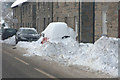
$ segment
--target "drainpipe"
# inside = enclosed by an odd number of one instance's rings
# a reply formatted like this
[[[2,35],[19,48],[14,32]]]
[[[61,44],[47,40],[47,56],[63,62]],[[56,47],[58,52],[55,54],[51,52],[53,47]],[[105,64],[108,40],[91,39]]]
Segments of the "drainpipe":
[[[22,6],[20,7],[21,9],[21,22],[20,27],[22,27]]]
[[[95,41],[95,2],[93,2],[93,44]]]
[[[53,0],[52,2],[52,23],[53,21]]]
[[[81,4],[80,0],[79,1],[79,5],[78,12],[79,18],[79,22],[78,27],[79,25],[78,32],[78,38],[79,44],[81,42],[80,39],[81,35],[80,37],[80,26],[81,28],[80,23],[80,17],[81,19],[80,14],[80,2]]]
[[[102,15],[102,32],[103,30],[102,36],[107,36],[107,22],[106,17],[107,17],[106,13],[107,13],[108,6],[103,6]]]

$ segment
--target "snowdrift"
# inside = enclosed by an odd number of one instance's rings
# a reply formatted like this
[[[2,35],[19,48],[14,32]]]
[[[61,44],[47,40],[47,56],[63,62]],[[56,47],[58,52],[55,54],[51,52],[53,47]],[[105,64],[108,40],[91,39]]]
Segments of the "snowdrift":
[[[71,59],[70,64],[74,64],[86,66],[98,72],[103,72],[109,74],[113,76],[118,76],[118,40],[120,40],[115,38],[111,38],[105,37],[104,36],[102,37],[94,43],[94,45],[85,50],[87,51],[83,54],[80,53]]]
[[[113,76],[118,76],[118,39],[116,38],[101,37],[101,38],[94,43],[95,44],[85,43],[87,44],[81,43],[79,44],[78,42],[71,38],[68,38],[60,41],[56,43],[48,42],[47,42],[42,45],[39,43],[42,41],[38,40],[39,41],[30,43],[28,42],[19,42],[17,45],[17,47],[20,47],[25,48],[28,54],[23,55],[26,56],[35,56],[33,55],[42,56],[47,56],[51,58],[51,59],[61,63],[63,63],[67,65],[80,65],[88,67],[93,70],[103,72],[107,74],[109,74]]]
[[[0,43],[3,43],[11,45],[16,45],[15,40],[15,36],[13,36],[7,39],[3,40],[1,38],[1,34],[0,36]]]

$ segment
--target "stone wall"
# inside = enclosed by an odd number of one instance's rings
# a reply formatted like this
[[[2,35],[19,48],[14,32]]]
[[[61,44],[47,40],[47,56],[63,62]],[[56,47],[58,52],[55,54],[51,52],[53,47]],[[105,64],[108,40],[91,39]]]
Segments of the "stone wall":
[[[40,33],[46,28],[48,24],[52,22],[52,2],[40,2],[36,3],[37,8],[36,17],[37,15],[36,20],[36,25],[38,29],[39,34]]]
[[[102,3],[104,2],[96,2],[94,7],[94,3],[90,2],[85,2],[81,3],[80,8],[79,10],[79,2],[43,2],[28,2],[26,3],[25,3],[21,6],[13,8],[14,15],[13,17],[14,19],[18,19],[18,23],[14,23],[14,25],[13,26],[18,29],[20,27],[32,27],[36,28],[39,33],[41,33],[47,26],[47,25],[53,21],[54,22],[65,22],[67,23],[69,27],[73,28],[79,35],[78,38],[80,38],[80,42],[93,42],[100,38],[101,36],[102,34],[103,36],[102,13],[103,9],[108,8],[107,11],[107,18],[106,16],[107,24],[107,36],[112,37],[118,37],[118,3],[112,2],[113,3],[108,2]],[[80,9],[80,13],[79,15],[79,11]],[[79,31],[80,28],[80,33]],[[80,18],[79,16],[80,14]],[[79,25],[80,23],[80,27]]]
[[[96,2],[98,3],[94,3],[96,4],[95,7],[95,40],[99,39],[103,33],[102,27],[103,29],[102,24],[102,12],[105,7],[106,9],[106,5],[108,7],[107,11],[106,15],[107,13],[106,17],[107,16],[106,18],[107,22],[107,36],[112,37],[118,37],[118,3],[112,2],[108,2],[104,3],[100,2]]]
[[[21,5],[23,6],[17,6],[14,8],[13,9],[13,19],[16,19],[14,23],[13,21],[13,27],[17,29],[19,29],[21,27],[34,27],[36,23],[35,19],[36,21],[36,17],[34,16],[35,14],[33,12],[33,5],[35,5],[35,3],[33,2],[31,3],[25,3]],[[17,23],[16,21],[17,19]],[[35,8],[36,8],[36,7],[35,6]],[[36,11],[35,12],[36,14]]]
[[[54,2],[53,9],[53,21],[56,22],[66,22],[67,23],[69,27],[73,28],[75,31],[75,19],[73,18],[77,17],[76,18],[77,23],[79,18],[78,15],[78,3],[76,2]]]

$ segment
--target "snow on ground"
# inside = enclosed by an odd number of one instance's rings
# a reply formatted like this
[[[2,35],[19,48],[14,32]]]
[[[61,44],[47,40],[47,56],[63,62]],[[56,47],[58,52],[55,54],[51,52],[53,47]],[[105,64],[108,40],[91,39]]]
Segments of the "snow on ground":
[[[1,40],[1,34],[0,37],[0,43],[3,43],[11,45],[15,45],[15,36],[13,36],[7,39],[3,40]]]
[[[42,41],[40,40],[39,40],[36,42],[28,43],[30,42],[19,42],[17,45],[17,47],[20,47],[25,48],[28,54],[23,55],[26,56],[35,56],[33,55],[41,56],[45,56],[49,57],[54,60],[67,65],[80,65],[88,67],[93,70],[97,71],[101,71],[102,72],[107,73],[113,76],[117,76],[118,74],[118,39],[116,38],[101,37],[101,38],[94,43],[95,44],[85,43],[81,43],[79,44],[78,42],[71,38],[63,39],[63,40],[56,43],[51,42],[47,42],[42,45],[40,42]]]
[[[74,57],[71,58],[70,63],[70,64],[74,64],[81,65],[89,67],[94,70],[99,71],[106,73],[109,73],[110,75],[117,76],[118,74],[118,39],[114,38],[102,37],[100,39],[95,42],[93,46],[92,46],[87,49],[86,48],[86,53],[84,54],[79,53],[79,54]],[[84,59],[81,59],[82,58]]]

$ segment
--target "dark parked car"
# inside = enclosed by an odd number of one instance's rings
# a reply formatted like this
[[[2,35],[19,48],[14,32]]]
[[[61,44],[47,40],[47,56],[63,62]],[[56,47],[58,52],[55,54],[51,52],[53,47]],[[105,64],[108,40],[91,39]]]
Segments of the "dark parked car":
[[[16,34],[16,38],[15,36],[16,40],[16,44],[20,41],[31,41],[29,42],[33,41],[37,41],[40,37],[40,36],[34,28],[20,28]]]
[[[2,40],[8,39],[10,37],[14,36],[16,34],[17,30],[12,28],[5,28],[4,30],[3,28],[2,35]]]

